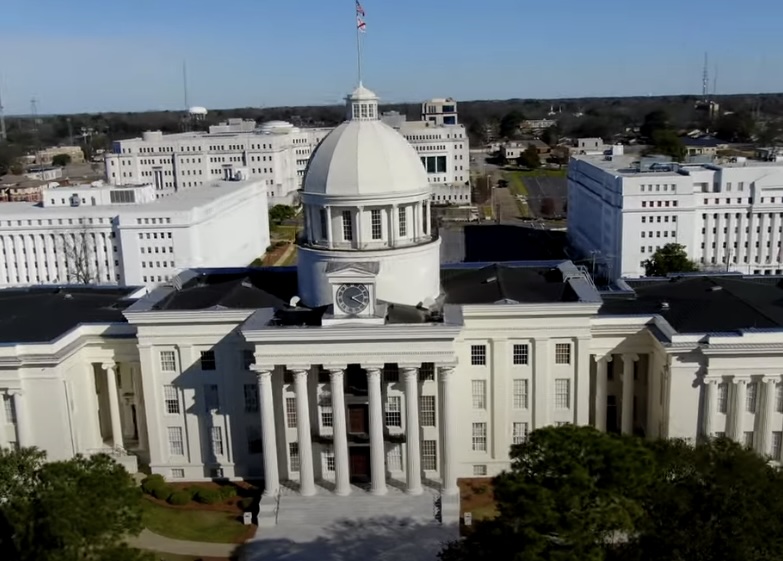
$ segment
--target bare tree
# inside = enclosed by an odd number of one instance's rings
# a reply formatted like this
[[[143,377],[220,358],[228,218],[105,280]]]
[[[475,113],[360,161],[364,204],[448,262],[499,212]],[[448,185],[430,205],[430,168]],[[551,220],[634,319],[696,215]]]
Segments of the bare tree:
[[[97,282],[98,278],[96,245],[95,240],[95,233],[90,228],[84,227],[79,230],[65,235],[61,238],[62,250],[64,256],[68,283],[77,284],[92,284]]]

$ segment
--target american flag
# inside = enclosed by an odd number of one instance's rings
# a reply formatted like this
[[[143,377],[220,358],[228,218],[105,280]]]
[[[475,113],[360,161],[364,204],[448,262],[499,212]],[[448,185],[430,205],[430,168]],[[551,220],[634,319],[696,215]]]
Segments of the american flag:
[[[357,28],[360,32],[365,33],[366,31],[366,24],[360,16],[357,16]]]
[[[356,0],[356,12],[357,16],[361,16],[363,17],[366,15],[364,10],[362,6],[358,0]]]

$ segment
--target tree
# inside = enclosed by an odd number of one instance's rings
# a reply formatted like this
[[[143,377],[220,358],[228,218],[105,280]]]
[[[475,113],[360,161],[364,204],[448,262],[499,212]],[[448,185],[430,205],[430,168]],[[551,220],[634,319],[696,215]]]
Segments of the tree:
[[[655,132],[660,130],[671,129],[670,122],[668,113],[662,109],[656,109],[646,114],[644,118],[643,123],[640,128],[640,134],[645,138],[652,140]]]
[[[652,453],[645,448],[642,440],[599,432],[592,428],[567,425],[562,427],[549,427],[532,432],[526,442],[511,447],[512,468],[493,479],[494,494],[499,514],[495,519],[479,522],[472,533],[463,540],[448,545],[440,555],[442,561],[497,561],[511,559],[516,561],[573,560],[601,560],[606,546],[618,537],[632,533],[645,512],[639,506],[640,495],[650,483]]]
[[[551,147],[557,145],[561,136],[561,131],[557,124],[556,124],[544,130],[541,135],[541,140],[547,144]]]
[[[682,140],[673,129],[658,129],[653,133],[652,138],[653,152],[664,155],[669,156],[677,161],[682,161],[687,154],[687,150]]]
[[[295,210],[293,207],[286,205],[279,204],[272,207],[269,211],[269,215],[270,221],[276,224],[281,224],[286,220],[294,218],[296,214]]]
[[[138,534],[142,530],[140,493],[132,478],[124,468],[105,455],[86,457],[78,456],[70,460],[45,463],[45,454],[35,449],[18,450],[0,449],[0,558],[18,561],[79,561],[86,560],[109,561],[116,558],[125,561],[153,560],[154,556],[126,547],[123,543],[125,536]]]
[[[755,128],[755,124],[754,120],[750,114],[745,112],[739,112],[722,115],[716,122],[715,133],[718,138],[728,142],[748,142],[752,140],[753,135]]]
[[[751,449],[724,438],[704,442],[694,447],[680,440],[656,441],[647,445],[654,455],[655,474],[652,485],[645,495],[642,505],[647,515],[638,528],[640,534],[628,546],[635,554],[630,558],[646,561],[669,559],[727,561],[731,560],[760,561],[783,558],[783,474]]]
[[[0,176],[4,175],[10,172],[12,167],[15,167],[21,154],[19,148],[16,146],[4,141],[0,141]]]
[[[70,164],[72,160],[70,155],[64,153],[62,154],[56,154],[52,159],[52,165],[60,167],[64,167]]]
[[[525,117],[519,110],[513,110],[504,115],[500,122],[500,128],[499,133],[502,138],[514,138],[519,135],[520,126],[525,119]]]
[[[646,276],[663,277],[671,273],[693,272],[698,271],[697,265],[692,261],[688,257],[684,246],[676,243],[669,243],[657,250],[652,257],[644,262]]]
[[[68,283],[77,284],[92,284],[98,281],[97,258],[95,237],[96,235],[90,228],[84,227],[72,234],[66,234],[59,239],[59,245],[64,256],[67,278],[62,280]]]
[[[520,155],[517,159],[517,162],[519,166],[531,169],[538,169],[541,165],[539,154],[537,149],[534,145],[530,144]]]

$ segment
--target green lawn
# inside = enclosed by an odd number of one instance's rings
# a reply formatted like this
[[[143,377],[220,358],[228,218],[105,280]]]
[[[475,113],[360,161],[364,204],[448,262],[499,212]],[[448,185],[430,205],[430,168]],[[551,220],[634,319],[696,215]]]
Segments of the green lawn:
[[[201,561],[205,558],[186,555],[173,554],[169,553],[157,552],[153,552],[156,558],[162,561]],[[205,559],[218,559],[216,558],[207,558]]]
[[[527,188],[525,187],[523,177],[528,176],[530,172],[518,171],[505,171],[503,174],[504,179],[508,181],[509,187],[514,193],[516,195],[528,196]]]
[[[147,499],[142,499],[143,515],[143,521],[146,528],[155,533],[174,539],[219,543],[233,543],[245,534],[246,528],[238,519],[237,515],[223,512],[200,510],[177,509],[160,506]]]
[[[295,239],[298,228],[298,226],[294,225],[272,225],[270,229],[271,233],[271,237],[276,240],[281,240],[294,241]]]

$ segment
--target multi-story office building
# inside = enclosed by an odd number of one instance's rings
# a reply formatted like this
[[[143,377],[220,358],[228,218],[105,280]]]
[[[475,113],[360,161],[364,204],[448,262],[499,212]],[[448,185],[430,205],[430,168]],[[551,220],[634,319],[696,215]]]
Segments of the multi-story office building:
[[[571,161],[568,172],[568,231],[571,242],[586,256],[595,255],[596,262],[605,266],[610,277],[631,277],[644,275],[644,263],[658,248],[669,243],[683,244],[691,258],[703,269],[742,272],[748,274],[783,274],[783,256],[781,252],[783,229],[783,163],[744,160],[724,163],[682,164],[617,154],[604,156],[576,156]]]
[[[202,266],[245,266],[264,253],[269,244],[267,201],[264,185],[258,181],[213,181],[162,199],[156,198],[156,190],[151,184],[132,186],[65,186],[44,190],[42,203],[11,202],[0,205],[0,287],[46,284],[89,284],[152,285],[166,281],[183,269]]]
[[[109,183],[116,185],[152,183],[160,197],[217,179],[231,178],[239,172],[248,178],[262,180],[266,186],[270,204],[291,204],[301,184],[311,153],[332,128],[300,128],[283,121],[268,122],[257,127],[254,121],[231,119],[227,122],[210,127],[208,132],[193,132],[165,135],[158,131],[145,132],[143,137],[114,142],[112,153],[105,156],[106,177]],[[403,116],[392,115],[389,120],[416,148],[434,187],[432,196],[435,203],[470,204],[469,143],[464,126],[457,123],[456,102],[441,99],[423,103],[421,122],[407,122]]]

